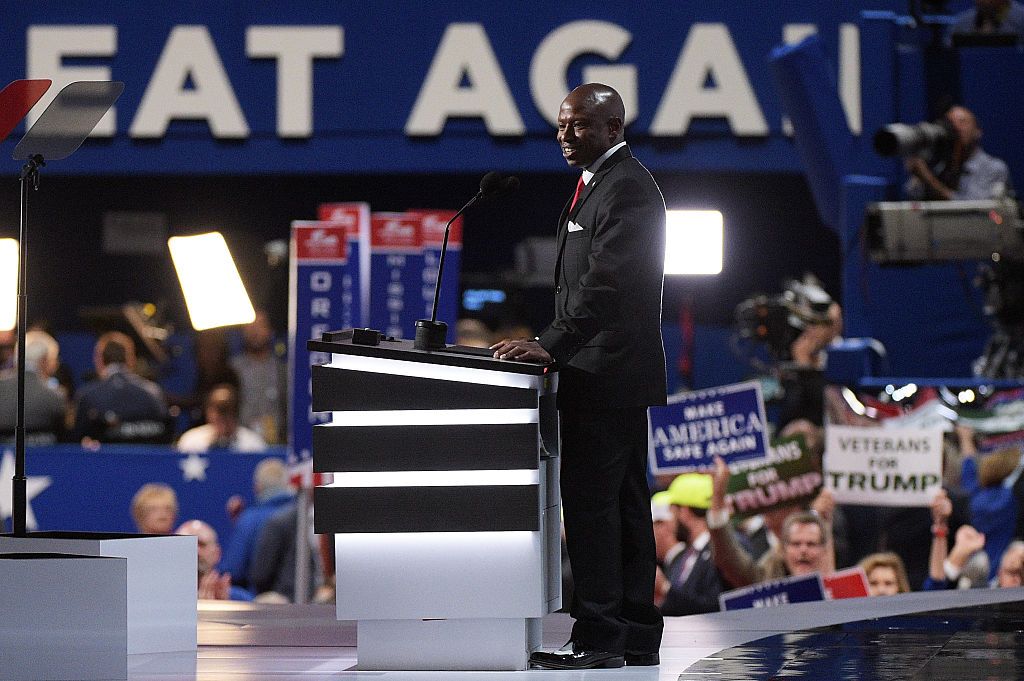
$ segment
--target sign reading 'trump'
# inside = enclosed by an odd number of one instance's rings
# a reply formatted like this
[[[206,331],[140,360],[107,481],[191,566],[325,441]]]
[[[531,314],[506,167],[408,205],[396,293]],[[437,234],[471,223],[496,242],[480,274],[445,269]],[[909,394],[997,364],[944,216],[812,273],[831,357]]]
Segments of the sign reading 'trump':
[[[829,425],[826,430],[826,448],[824,458],[825,486],[832,489],[836,502],[853,504],[908,507],[929,505],[942,483],[942,430],[938,428],[867,428]]]

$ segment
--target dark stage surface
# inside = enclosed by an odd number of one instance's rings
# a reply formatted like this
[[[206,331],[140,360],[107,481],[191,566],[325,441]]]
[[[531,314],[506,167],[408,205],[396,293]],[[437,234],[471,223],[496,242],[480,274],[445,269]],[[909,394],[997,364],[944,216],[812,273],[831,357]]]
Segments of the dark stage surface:
[[[940,610],[917,614],[888,617],[774,636],[727,649],[693,664],[681,675],[681,679],[729,679],[735,681],[799,680],[916,681],[991,681],[1024,678],[1024,603],[1017,602]]]
[[[199,646],[196,654],[157,654],[128,656],[129,679],[152,681],[219,680],[246,681],[323,681],[329,679],[372,679],[376,681],[511,681],[522,678],[555,681],[701,681],[856,680],[860,681],[935,680],[979,681],[1024,679],[1024,588],[916,593],[892,597],[855,599],[666,619],[660,666],[578,672],[549,670],[460,672],[362,671],[358,669],[355,622],[336,622],[332,606],[281,606],[202,601],[199,610]],[[572,621],[564,614],[553,614],[544,619],[544,647],[557,648],[567,639]]]

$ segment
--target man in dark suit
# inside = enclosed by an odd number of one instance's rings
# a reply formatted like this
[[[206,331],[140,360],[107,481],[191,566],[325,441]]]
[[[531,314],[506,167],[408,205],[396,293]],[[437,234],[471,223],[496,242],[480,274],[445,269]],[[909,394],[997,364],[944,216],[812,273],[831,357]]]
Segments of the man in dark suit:
[[[647,483],[647,407],[666,402],[665,356],[660,332],[665,239],[665,206],[661,192],[648,171],[631,154],[624,140],[624,106],[618,93],[606,85],[586,84],[574,89],[560,105],[557,138],[567,164],[583,170],[575,195],[565,206],[558,223],[558,255],[555,272],[555,320],[536,339],[504,340],[493,346],[497,358],[525,361],[554,362],[559,370],[558,402],[561,428],[561,487],[566,538],[575,587],[570,613],[576,620],[569,645],[553,653],[542,652],[531,655],[531,663],[548,668],[577,669],[657,664],[663,621],[653,602],[656,562]]]
[[[678,475],[668,489],[669,500],[678,524],[678,537],[686,543],[686,548],[669,570],[668,579],[669,585],[660,609],[664,616],[678,616],[719,611],[718,597],[723,588],[723,581],[713,561],[706,515],[712,495],[712,480],[710,475],[697,473]]]
[[[168,413],[163,391],[157,384],[142,377],[135,373],[136,359],[135,346],[131,338],[121,332],[111,331],[100,336],[94,348],[94,362],[98,378],[82,386],[76,394],[75,438],[103,442],[163,444],[169,440]]]

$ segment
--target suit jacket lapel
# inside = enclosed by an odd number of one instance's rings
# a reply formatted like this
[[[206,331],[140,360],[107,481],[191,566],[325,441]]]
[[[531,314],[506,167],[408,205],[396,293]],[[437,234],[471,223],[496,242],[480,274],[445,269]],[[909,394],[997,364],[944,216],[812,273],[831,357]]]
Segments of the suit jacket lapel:
[[[587,198],[592,194],[611,168],[626,158],[632,157],[628,144],[615,153],[605,161],[587,184],[583,188],[575,205],[570,209],[572,202],[572,197],[567,201],[559,218],[557,235],[558,239],[558,251],[555,270],[555,285],[557,288],[560,276],[563,252],[568,231],[567,226],[569,221],[576,218]]]

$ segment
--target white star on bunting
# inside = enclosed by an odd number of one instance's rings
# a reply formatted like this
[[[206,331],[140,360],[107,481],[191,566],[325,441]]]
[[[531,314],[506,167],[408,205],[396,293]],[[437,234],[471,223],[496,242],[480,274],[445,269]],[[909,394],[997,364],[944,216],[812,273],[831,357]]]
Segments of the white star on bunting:
[[[179,460],[178,464],[183,472],[183,480],[187,482],[190,481],[206,481],[206,469],[210,464],[210,460],[202,457],[195,453],[190,453],[188,456]]]
[[[13,500],[12,479],[15,473],[15,456],[11,450],[5,450],[0,461],[0,522],[12,517],[13,509]],[[51,485],[53,479],[49,476],[26,476],[26,529],[32,530],[37,529],[38,525],[30,502],[38,495]]]

